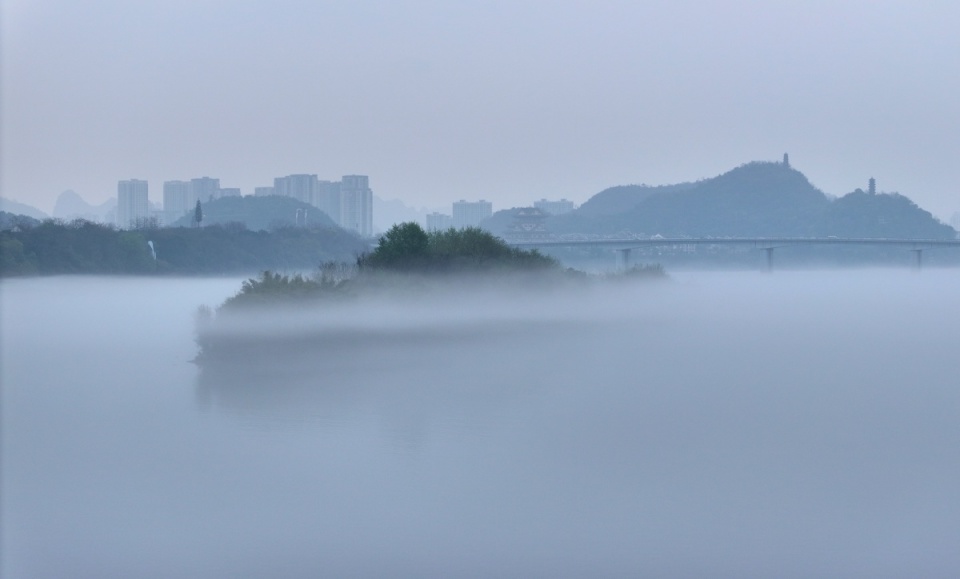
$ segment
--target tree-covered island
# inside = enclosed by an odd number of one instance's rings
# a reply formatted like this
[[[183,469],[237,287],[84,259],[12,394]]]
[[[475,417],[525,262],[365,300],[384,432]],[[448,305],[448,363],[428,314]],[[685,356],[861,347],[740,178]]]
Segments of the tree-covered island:
[[[203,362],[283,356],[291,352],[291,338],[300,350],[309,342],[320,348],[330,343],[331,337],[325,332],[323,316],[337,310],[337,306],[370,298],[370,302],[388,300],[414,304],[420,307],[432,300],[464,299],[464,307],[469,308],[467,301],[481,295],[485,299],[510,299],[536,291],[538,295],[567,285],[584,286],[594,279],[582,272],[562,267],[558,261],[535,250],[525,250],[510,246],[501,239],[479,228],[452,229],[426,232],[416,222],[395,225],[381,237],[375,249],[358,257],[353,265],[331,262],[324,264],[311,276],[264,271],[257,277],[244,281],[239,291],[215,309],[201,305],[197,314],[196,340],[200,349],[196,361]],[[615,279],[662,279],[667,276],[659,265],[635,267],[617,275]],[[268,328],[273,324],[299,328],[294,334],[271,332]]]

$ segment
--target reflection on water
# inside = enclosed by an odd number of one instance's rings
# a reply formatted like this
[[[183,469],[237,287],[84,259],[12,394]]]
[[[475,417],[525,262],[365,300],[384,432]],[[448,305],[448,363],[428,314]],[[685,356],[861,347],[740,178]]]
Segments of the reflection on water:
[[[960,272],[927,272],[863,272],[687,275],[661,286],[633,286],[538,296],[457,295],[450,299],[352,304],[322,313],[295,312],[299,325],[256,323],[233,328],[245,354],[194,367],[190,322],[193,306],[222,300],[236,285],[201,281],[71,280],[65,293],[57,280],[34,280],[0,285],[3,309],[3,576],[635,576],[869,576],[946,575],[960,567],[960,419],[955,350]],[[47,314],[63,323],[56,333],[36,321]]]

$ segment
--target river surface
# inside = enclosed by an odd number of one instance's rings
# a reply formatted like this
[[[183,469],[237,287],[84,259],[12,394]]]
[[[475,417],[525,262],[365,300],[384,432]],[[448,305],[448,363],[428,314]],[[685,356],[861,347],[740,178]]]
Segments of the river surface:
[[[345,304],[326,314],[336,333],[329,343],[272,364],[250,359],[203,369],[195,365],[192,319],[197,304],[216,305],[239,288],[239,280],[62,277],[0,281],[2,421],[0,488],[0,573],[5,579],[72,577],[813,577],[958,576],[960,560],[960,270],[864,271],[677,274],[668,282],[565,292]]]

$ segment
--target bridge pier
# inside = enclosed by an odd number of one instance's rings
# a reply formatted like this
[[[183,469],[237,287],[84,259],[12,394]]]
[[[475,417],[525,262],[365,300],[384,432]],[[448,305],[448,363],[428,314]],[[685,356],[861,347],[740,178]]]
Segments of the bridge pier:
[[[618,271],[622,272],[628,269],[629,260],[631,251],[632,248],[626,248],[622,249],[615,249],[617,261],[616,266]]]
[[[770,274],[773,270],[773,255],[774,247],[765,247],[761,249],[763,249],[766,255],[766,267],[765,271]]]
[[[915,254],[915,271],[922,271],[922,262],[923,248],[915,248],[910,250],[911,252]]]

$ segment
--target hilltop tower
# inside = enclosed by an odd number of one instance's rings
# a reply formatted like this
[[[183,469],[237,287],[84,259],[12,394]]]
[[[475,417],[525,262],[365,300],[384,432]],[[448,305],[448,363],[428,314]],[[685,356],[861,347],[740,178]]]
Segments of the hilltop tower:
[[[783,158],[783,165],[788,168],[790,167],[789,158],[789,157],[788,153],[784,153]]]
[[[868,185],[868,190],[869,194],[874,195],[876,194],[876,182],[875,180],[872,176],[869,180]]]

